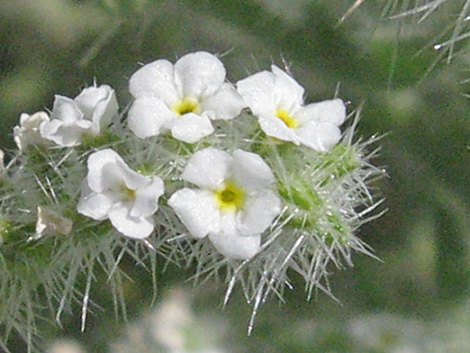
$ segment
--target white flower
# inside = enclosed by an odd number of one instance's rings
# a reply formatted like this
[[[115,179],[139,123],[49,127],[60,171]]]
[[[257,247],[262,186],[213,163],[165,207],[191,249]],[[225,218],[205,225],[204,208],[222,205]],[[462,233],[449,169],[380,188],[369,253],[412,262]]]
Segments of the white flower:
[[[213,55],[206,52],[197,52],[188,54],[180,58],[174,65],[168,61],[163,59],[155,61],[144,66],[132,75],[129,84],[130,91],[135,99],[128,113],[128,120],[129,128],[140,138],[156,136],[170,129],[173,138],[189,143],[194,143],[215,131],[210,120],[221,119],[231,119],[238,115],[244,106],[243,101],[231,84],[225,82],[226,71],[221,61]]]
[[[174,193],[169,200],[169,205],[174,209],[181,220],[194,238],[203,238],[208,235],[210,240],[220,253],[228,257],[238,259],[249,259],[260,251],[261,233],[265,231],[280,212],[281,203],[276,193],[272,191],[275,179],[271,170],[261,157],[253,153],[237,150],[231,155],[223,151],[210,147],[195,153],[189,160],[182,175],[183,180],[198,185],[199,189],[184,188]]]
[[[151,217],[158,210],[158,200],[164,191],[163,181],[157,176],[148,177],[138,173],[129,168],[120,156],[110,148],[93,153],[88,159],[88,174],[83,184],[81,198],[77,207],[78,212],[96,220],[102,220],[109,219],[112,225],[121,233],[128,237],[140,239],[148,237],[155,227]]]
[[[46,140],[40,135],[39,131],[39,127],[41,123],[51,121],[47,113],[41,111],[35,113],[31,115],[24,113],[20,114],[20,124],[14,127],[13,132],[15,142],[20,151],[24,151],[29,145],[46,145],[51,143],[50,141]]]
[[[298,145],[303,144],[317,151],[327,151],[339,141],[341,134],[339,127],[344,121],[346,117],[345,105],[341,99],[336,99],[305,105],[303,100],[304,90],[292,77],[274,65],[271,68],[272,72],[264,71],[257,73],[242,80],[237,83],[237,90],[253,113],[258,117],[260,126],[267,135],[285,141],[290,141]]]
[[[118,105],[114,91],[109,85],[102,85],[98,87],[93,86],[83,89],[81,93],[73,99],[64,96],[56,95],[51,116],[53,120],[40,124],[40,134],[45,138],[52,141],[61,146],[73,146],[79,144],[83,134],[99,135],[102,129],[108,126],[113,118],[118,113]]]

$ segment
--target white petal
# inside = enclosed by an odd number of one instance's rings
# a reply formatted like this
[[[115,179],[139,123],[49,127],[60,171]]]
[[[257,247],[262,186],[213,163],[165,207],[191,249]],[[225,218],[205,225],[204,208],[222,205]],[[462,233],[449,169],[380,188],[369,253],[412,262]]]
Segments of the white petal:
[[[227,257],[234,259],[249,259],[258,253],[260,249],[261,239],[261,235],[245,236],[236,231],[234,214],[226,214],[221,220],[221,230],[218,232],[210,233],[209,238],[212,243],[220,253]]]
[[[282,120],[278,118],[273,115],[261,115],[258,120],[261,128],[268,136],[273,137],[285,141],[290,141],[298,144],[297,136],[294,131],[285,124]]]
[[[237,82],[237,90],[247,105],[252,111],[254,115],[272,115],[278,107],[278,102],[275,95],[275,88],[274,84],[275,80],[274,75],[270,72],[266,71],[262,71]]]
[[[83,119],[83,114],[75,102],[75,101],[67,97],[61,96],[56,94],[51,115],[53,119],[57,119],[63,122],[68,123],[73,123],[78,120]]]
[[[249,236],[262,233],[269,227],[274,219],[281,212],[281,202],[278,196],[273,192],[269,190],[264,190],[256,193],[256,195],[252,195],[248,203],[243,210],[237,214],[237,228],[242,235]]]
[[[317,123],[312,122],[302,127],[297,129],[297,133],[299,141],[303,144],[317,151],[322,152],[327,151],[333,147],[339,141],[341,137],[341,133],[340,129],[336,126],[332,124],[328,123]]]
[[[162,59],[145,65],[134,73],[131,77],[129,83],[129,89],[134,98],[149,97],[157,98],[168,105],[173,104],[181,99],[183,92],[178,93],[175,84],[174,68],[172,63],[166,60]]]
[[[90,193],[90,194],[82,196],[77,206],[77,211],[81,214],[96,220],[103,220],[108,218],[108,213],[114,201],[109,196],[104,194]]]
[[[138,137],[142,139],[152,136],[156,136],[165,130],[165,124],[177,117],[163,102],[155,98],[145,97],[135,99],[128,113],[128,125],[130,130]]]
[[[39,130],[39,126],[44,122],[49,122],[50,120],[48,115],[44,112],[38,112],[31,115],[24,113],[20,114],[20,125],[15,126],[13,130],[14,140],[20,151],[25,150],[28,145],[38,145],[40,144],[47,145],[49,142],[44,139],[40,134]]]
[[[84,114],[86,119],[99,122],[108,109],[108,106],[114,110],[112,116],[110,111],[105,118],[109,119],[117,113],[117,103],[114,91],[109,85],[102,85],[98,87],[94,86],[85,88],[74,100],[79,108]]]
[[[40,134],[45,138],[51,140],[54,135],[56,134],[59,129],[64,123],[58,119],[54,119],[54,120],[47,122],[41,123],[39,127]]]
[[[184,97],[191,97],[203,99],[214,94],[220,87],[224,81],[226,72],[222,62],[215,56],[206,52],[194,52],[186,55],[180,58],[175,64],[175,76],[181,81],[183,90]]]
[[[106,149],[94,153],[90,155],[87,161],[88,170],[87,179],[88,185],[92,191],[100,193],[105,191],[111,187],[121,183],[122,177],[119,168],[116,164],[117,159],[121,157],[116,152],[110,149]]]
[[[233,158],[233,161],[230,168],[230,173],[236,183],[246,189],[251,190],[263,189],[271,187],[275,180],[274,176],[270,168],[260,156],[254,153],[246,152],[241,150],[237,150],[232,154]]]
[[[124,188],[125,184],[123,172],[119,165],[114,161],[103,161],[103,164],[98,166],[97,163],[102,162],[94,159],[95,166],[90,167],[90,163],[89,165],[87,179],[90,186],[93,191],[98,192],[108,192],[122,195],[122,191]]]
[[[77,105],[81,111],[90,121],[94,110],[99,101],[106,98],[107,94],[104,90],[94,86],[86,88],[82,90],[78,96],[76,96],[74,100]]]
[[[62,125],[59,130],[57,136],[51,136],[51,140],[55,142],[58,145],[68,147],[75,146],[80,143],[81,137],[83,134],[84,130],[79,128],[75,126],[70,126]]]
[[[245,106],[245,104],[241,97],[236,91],[232,85],[228,83],[224,83],[221,88],[214,95],[210,96],[201,103],[202,109],[209,118],[213,120],[218,119],[222,119],[226,120],[231,119],[237,116]]]
[[[211,134],[215,131],[208,117],[197,115],[193,113],[188,113],[176,118],[171,121],[171,132],[173,137],[184,142],[190,143],[194,143]]]
[[[30,115],[26,113],[22,113],[20,116],[20,127],[23,127],[29,130],[30,129],[37,129],[42,122],[46,121],[50,121],[50,119],[47,113],[42,111],[40,111]]]
[[[180,219],[194,238],[203,238],[210,232],[218,229],[219,227],[220,213],[216,207],[215,199],[210,191],[196,190],[185,188],[174,193],[167,202],[173,208]]]
[[[158,207],[158,200],[160,196],[164,193],[164,185],[162,180],[158,177],[153,177],[151,183],[147,186],[140,188],[136,190],[136,198],[133,206],[129,214],[134,217],[141,217],[139,216],[147,217],[153,214],[157,211]]]
[[[154,229],[154,225],[151,220],[144,217],[131,217],[129,214],[129,207],[126,207],[126,205],[122,205],[118,206],[114,205],[113,209],[109,213],[109,219],[111,223],[119,232],[128,237],[136,239],[143,239],[148,237],[152,233]]]
[[[290,111],[294,111],[303,104],[304,88],[293,78],[288,74],[274,65],[272,65],[271,69],[275,77],[275,94],[279,103],[278,104],[278,108],[282,108]]]
[[[23,151],[29,144],[29,139],[25,132],[23,134],[21,127],[17,125],[13,127],[13,138],[15,143],[20,151]],[[0,169],[4,169],[2,168],[0,168]]]
[[[95,129],[94,133],[99,133],[102,129],[108,126],[111,122],[113,117],[117,116],[118,110],[118,105],[116,97],[114,90],[110,87],[106,85],[103,85],[97,88],[103,91],[108,94],[102,98],[96,105],[91,119],[94,123],[93,128]]]
[[[327,100],[316,103],[309,104],[296,113],[296,117],[301,124],[305,122],[313,120],[317,122],[326,122],[334,125],[339,126],[343,123],[346,118],[346,108],[344,102],[340,99],[335,99],[331,100]]]
[[[83,131],[81,132],[86,132],[87,130],[91,130],[93,124],[91,121],[84,119],[80,119],[72,123],[68,123],[61,125],[65,128],[75,128],[80,129]]]
[[[232,160],[232,158],[228,153],[211,147],[209,147],[195,153],[189,160],[181,177],[186,181],[192,183],[202,188],[211,189],[213,190],[221,186],[227,177]]]
[[[95,192],[103,192],[114,188],[123,184],[132,190],[136,190],[137,188],[146,186],[149,184],[149,180],[144,176],[130,169],[120,156],[114,151],[110,149],[104,149],[90,155],[87,162],[88,168],[87,182],[91,190]]]
[[[140,188],[144,188],[150,185],[151,182],[149,178],[131,169],[116,152],[117,157],[116,158],[116,165],[118,166],[120,175],[126,187],[132,190],[136,190]]]
[[[53,120],[44,122],[39,126],[40,135],[46,139],[54,142],[58,145],[67,147],[76,145],[80,140],[81,136],[86,129],[81,128],[76,124],[66,124],[61,121],[62,120],[54,119]]]

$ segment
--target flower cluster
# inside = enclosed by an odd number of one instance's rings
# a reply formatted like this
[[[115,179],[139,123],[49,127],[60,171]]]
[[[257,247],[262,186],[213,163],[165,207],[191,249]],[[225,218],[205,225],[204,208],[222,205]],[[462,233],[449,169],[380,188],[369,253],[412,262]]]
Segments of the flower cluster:
[[[98,261],[107,269],[109,278],[119,280],[115,270],[123,253],[116,257],[114,249],[119,246],[136,259],[142,257],[142,251],[195,261],[196,277],[214,273],[224,266],[229,274],[227,300],[236,282],[241,281],[248,300],[253,304],[254,312],[270,292],[281,294],[291,269],[305,278],[309,295],[314,288],[323,289],[330,264],[350,263],[353,250],[370,254],[366,245],[354,233],[367,219],[363,217],[378,206],[367,188],[368,182],[383,173],[371,164],[366,148],[372,142],[353,142],[353,124],[341,133],[340,127],[347,119],[345,103],[339,98],[308,104],[304,103],[305,90],[290,74],[273,65],[270,70],[256,73],[233,84],[227,81],[224,65],[215,55],[205,52],[195,52],[182,57],[174,64],[162,58],[143,66],[130,77],[129,90],[134,99],[126,113],[120,114],[115,92],[109,85],[87,87],[74,99],[56,95],[51,113],[22,114],[13,134],[19,151],[0,172],[3,196],[0,206],[0,254],[6,267],[0,270],[9,273],[23,261],[46,261],[49,265],[46,275],[36,273],[26,287],[33,291],[53,289],[50,298],[59,298],[57,318],[62,311],[66,300],[74,301],[78,292],[73,286],[73,274],[84,268],[89,272],[83,300],[83,313],[87,308],[94,261]],[[41,241],[51,261],[34,250]],[[1,319],[12,314],[5,309],[0,309]],[[10,282],[27,283],[15,277]],[[24,237],[30,227],[36,231]],[[22,320],[13,314],[15,323]]]

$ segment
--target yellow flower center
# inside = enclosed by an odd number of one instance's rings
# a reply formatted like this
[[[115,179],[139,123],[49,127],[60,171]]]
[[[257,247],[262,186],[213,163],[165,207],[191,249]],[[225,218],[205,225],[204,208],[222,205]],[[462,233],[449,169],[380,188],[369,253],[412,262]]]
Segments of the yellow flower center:
[[[119,188],[119,193],[121,197],[120,197],[122,201],[134,201],[136,198],[136,191],[129,188],[124,184],[122,184]]]
[[[275,116],[279,118],[281,120],[290,128],[295,128],[299,125],[296,119],[289,114],[286,110],[282,109],[278,109],[275,114]]]
[[[192,98],[185,98],[176,104],[172,107],[172,110],[180,116],[189,113],[196,113],[196,114],[200,113],[200,107],[199,103],[196,99]]]
[[[218,208],[223,211],[230,211],[234,212],[243,207],[245,199],[245,194],[244,190],[232,182],[226,182],[221,189],[214,192],[214,195],[216,199]]]

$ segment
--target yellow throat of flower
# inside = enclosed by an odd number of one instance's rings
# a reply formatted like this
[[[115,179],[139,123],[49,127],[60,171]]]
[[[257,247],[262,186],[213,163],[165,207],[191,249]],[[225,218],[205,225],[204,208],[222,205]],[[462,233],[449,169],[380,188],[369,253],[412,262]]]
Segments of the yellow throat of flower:
[[[197,99],[191,98],[184,98],[179,102],[172,107],[172,109],[176,114],[180,116],[188,113],[192,113],[199,114],[201,109],[200,110],[200,105]]]
[[[244,190],[237,185],[232,182],[226,182],[223,187],[213,193],[217,203],[218,208],[223,211],[229,211],[234,212],[243,207],[245,200],[245,194]]]
[[[298,121],[293,117],[284,109],[277,109],[275,116],[284,122],[288,127],[293,129],[294,128],[298,127]]]
[[[134,201],[136,198],[136,191],[129,188],[124,184],[119,187],[119,194],[122,201]]]

